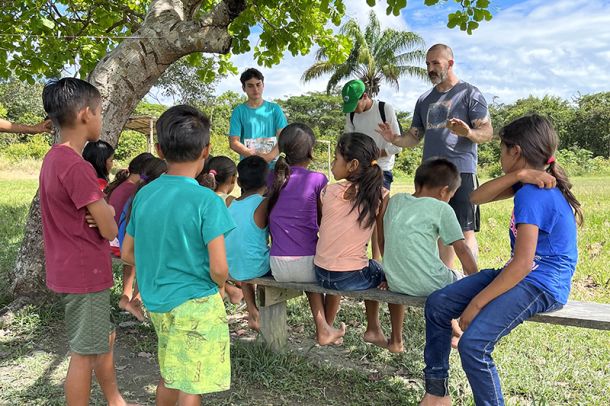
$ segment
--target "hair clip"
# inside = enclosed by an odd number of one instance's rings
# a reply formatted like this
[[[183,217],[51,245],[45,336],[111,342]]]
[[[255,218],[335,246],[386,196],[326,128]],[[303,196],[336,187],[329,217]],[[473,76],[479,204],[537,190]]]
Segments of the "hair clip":
[[[143,174],[140,175],[141,180],[145,181],[146,183],[149,179],[149,177]]]
[[[371,166],[378,165],[378,164],[377,160],[373,160],[371,163]]]
[[[217,175],[217,171],[213,169],[208,172],[208,173],[213,176],[216,176]]]
[[[278,158],[280,157],[284,159],[286,159],[286,154],[284,152],[280,152],[282,153],[279,153]]]
[[[556,159],[555,156],[551,156],[547,161],[547,165],[549,165],[553,163],[555,163]]]

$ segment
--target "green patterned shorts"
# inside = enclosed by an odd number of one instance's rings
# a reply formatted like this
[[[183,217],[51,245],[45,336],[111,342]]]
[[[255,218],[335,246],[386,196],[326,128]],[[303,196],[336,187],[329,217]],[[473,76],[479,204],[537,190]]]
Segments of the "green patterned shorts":
[[[70,350],[75,353],[85,355],[90,355],[103,354],[109,352],[109,336],[112,332],[114,328],[110,318],[110,290],[108,289],[98,292],[82,294],[63,294],[63,300],[65,307],[65,320]]]
[[[176,389],[189,394],[200,394],[224,391],[230,388],[231,371],[230,362],[230,339],[224,303],[219,294],[214,294],[209,296],[190,300],[166,313],[149,313],[158,337],[158,357],[161,375],[167,388]]]

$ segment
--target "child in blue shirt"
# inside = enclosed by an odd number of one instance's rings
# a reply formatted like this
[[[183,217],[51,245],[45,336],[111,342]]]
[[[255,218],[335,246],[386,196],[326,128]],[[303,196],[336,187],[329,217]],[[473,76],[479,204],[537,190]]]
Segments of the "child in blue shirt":
[[[143,303],[149,311],[158,337],[158,354],[161,378],[157,388],[157,404],[174,404],[179,400],[185,404],[200,404],[201,394],[227,390],[230,386],[229,334],[222,294],[228,274],[224,237],[235,227],[224,203],[209,189],[200,187],[195,178],[202,170],[209,152],[210,120],[196,109],[183,105],[170,108],[157,120],[158,148],[159,156],[167,161],[168,169],[166,173],[139,190],[133,201],[131,213],[122,249],[122,257],[125,262],[136,265],[136,276]]]
[[[270,272],[269,248],[268,243],[269,238],[267,214],[268,200],[262,196],[266,191],[266,181],[268,174],[268,166],[265,160],[258,156],[251,156],[242,160],[237,166],[238,177],[237,181],[242,190],[242,195],[231,203],[228,209],[236,225],[235,229],[227,238],[227,254],[230,276],[237,281],[242,281],[241,285],[248,312],[248,320],[249,328],[259,331],[259,312],[255,302],[255,292],[254,285],[245,281],[266,275]]]
[[[487,269],[463,279],[435,292],[428,297],[425,307],[426,328],[425,365],[425,394],[421,405],[449,405],[448,371],[451,335],[451,320],[460,317],[460,326],[464,332],[458,345],[462,366],[470,383],[476,405],[503,405],[504,401],[497,369],[491,355],[496,343],[518,325],[538,313],[558,310],[567,301],[577,261],[577,246],[576,225],[582,222],[581,205],[570,190],[571,186],[565,173],[557,164],[554,156],[558,143],[558,138],[549,121],[536,115],[516,119],[501,130],[501,164],[505,175],[484,184],[472,193],[471,200],[477,205],[514,196],[514,207],[510,225],[511,258],[502,269]]]

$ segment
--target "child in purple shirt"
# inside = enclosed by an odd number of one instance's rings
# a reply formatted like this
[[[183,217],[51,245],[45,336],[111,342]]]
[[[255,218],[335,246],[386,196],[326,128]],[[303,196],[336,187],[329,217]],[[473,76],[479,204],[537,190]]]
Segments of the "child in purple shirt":
[[[280,134],[278,145],[280,154],[275,166],[269,188],[269,228],[272,239],[270,254],[270,265],[273,277],[281,282],[317,283],[313,262],[318,236],[320,212],[320,193],[328,182],[326,175],[306,169],[313,158],[313,148],[315,144],[315,137],[312,129],[303,124],[294,123],[285,127]],[[326,300],[334,300],[334,296],[308,292],[307,294],[316,326],[316,339],[320,345],[327,345],[341,339],[345,332],[345,325],[342,324],[340,329],[335,329],[326,322],[324,304]]]

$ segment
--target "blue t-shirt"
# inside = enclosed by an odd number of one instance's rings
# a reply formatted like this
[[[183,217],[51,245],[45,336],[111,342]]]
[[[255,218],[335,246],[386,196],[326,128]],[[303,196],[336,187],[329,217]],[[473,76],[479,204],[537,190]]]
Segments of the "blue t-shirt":
[[[532,269],[525,279],[551,295],[554,299],[563,304],[567,302],[571,286],[571,280],[575,270],[578,257],[576,225],[573,210],[559,189],[542,189],[530,184],[515,185],[514,208],[510,224],[510,230],[511,254],[513,254],[518,224],[527,224],[536,225],[539,229],[537,244]]]
[[[119,243],[119,247],[122,248],[123,243],[126,231],[127,225],[126,218],[127,220],[127,212],[130,206],[134,196],[129,197],[124,206],[119,217],[118,228],[118,233],[117,238]]]
[[[257,152],[267,153],[271,151],[277,142],[276,133],[287,125],[287,120],[281,108],[278,104],[268,101],[264,101],[262,105],[256,108],[251,108],[247,104],[243,103],[239,105],[233,110],[230,121],[229,136],[236,136],[240,137],[240,142],[248,148]]]
[[[260,277],[268,273],[270,269],[269,250],[268,241],[269,237],[268,226],[262,229],[257,226],[254,220],[254,214],[256,210],[262,202],[264,198],[258,194],[253,194],[241,200],[233,200],[228,210],[232,217],[236,225],[235,230],[227,237],[226,242],[227,260],[231,277],[239,281]]]
[[[235,226],[224,203],[212,190],[200,186],[195,179],[181,176],[173,176],[164,174],[141,189],[134,199],[130,220],[126,232],[134,238],[137,282],[145,306],[152,312],[167,312],[189,300],[214,294],[219,291],[216,284],[211,278],[207,243],[222,235],[227,235]]]
[[[456,165],[460,173],[476,173],[477,163],[477,144],[465,137],[458,136],[450,131],[446,126],[447,121],[452,118],[458,118],[473,128],[476,120],[481,120],[487,118],[489,114],[486,100],[477,88],[466,82],[461,81],[445,93],[440,92],[434,87],[419,98],[415,107],[411,126],[420,130],[424,135],[423,161],[433,157],[444,157]]]

